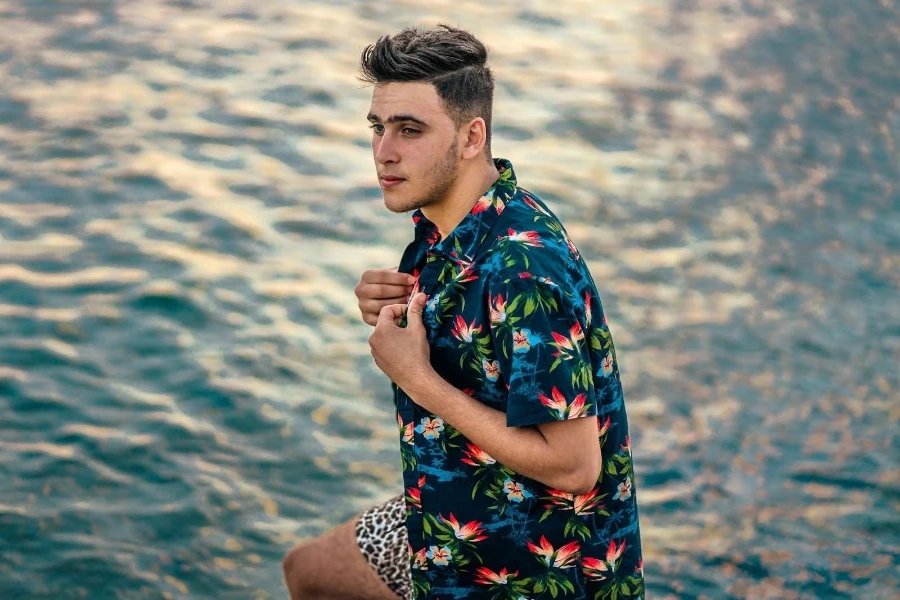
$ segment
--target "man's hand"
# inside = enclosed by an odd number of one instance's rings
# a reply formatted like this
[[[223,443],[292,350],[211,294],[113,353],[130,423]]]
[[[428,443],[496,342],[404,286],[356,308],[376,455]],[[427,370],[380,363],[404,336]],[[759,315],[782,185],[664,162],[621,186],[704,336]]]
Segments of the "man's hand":
[[[426,298],[425,293],[417,293],[406,311],[408,324],[405,328],[399,326],[406,307],[402,304],[392,304],[382,308],[377,319],[374,332],[369,337],[371,352],[377,365],[392,381],[405,390],[412,384],[428,376],[433,370],[430,361],[430,349],[425,328],[422,319]]]
[[[354,291],[358,299],[358,304],[363,320],[370,325],[376,325],[380,313],[384,307],[401,303],[405,304],[413,288],[415,280],[413,276],[398,272],[398,266],[391,269],[374,269],[365,271]]]

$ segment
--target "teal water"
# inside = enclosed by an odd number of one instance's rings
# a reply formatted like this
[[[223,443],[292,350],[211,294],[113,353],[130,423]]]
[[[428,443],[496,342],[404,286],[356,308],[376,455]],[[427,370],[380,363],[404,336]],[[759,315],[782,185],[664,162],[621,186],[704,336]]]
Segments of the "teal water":
[[[285,598],[279,562],[286,549],[401,489],[390,389],[370,357],[352,289],[364,269],[395,264],[412,231],[408,217],[387,214],[374,179],[365,120],[370,93],[353,78],[360,49],[378,36],[409,24],[455,23],[470,28],[490,46],[497,80],[494,151],[513,160],[523,184],[543,195],[564,220],[598,282],[616,340],[629,404],[642,507],[648,598],[893,598],[900,585],[900,5],[895,0],[643,0],[603,3],[473,2],[88,1],[84,2],[0,1],[0,598]]]

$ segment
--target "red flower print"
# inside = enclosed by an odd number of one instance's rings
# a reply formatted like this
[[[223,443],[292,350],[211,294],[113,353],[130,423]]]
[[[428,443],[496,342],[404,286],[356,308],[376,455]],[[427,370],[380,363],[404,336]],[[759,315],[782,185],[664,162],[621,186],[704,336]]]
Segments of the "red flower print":
[[[614,571],[614,564],[621,556],[625,548],[626,543],[624,539],[621,544],[618,548],[614,540],[611,540],[610,545],[608,548],[607,553],[606,561],[612,566]]]
[[[501,569],[499,573],[496,573],[486,567],[479,567],[475,572],[476,577],[475,582],[479,584],[492,585],[498,584],[501,585],[506,585],[510,577],[514,577],[518,575],[518,571],[511,572],[510,574],[506,568]]]
[[[601,366],[601,370],[604,377],[611,375],[614,369],[613,355],[610,353],[603,358]]]
[[[441,548],[437,546],[431,546],[426,553],[426,557],[432,560],[433,563],[438,566],[447,566],[452,558],[452,553],[449,547],[445,547]]]
[[[553,345],[558,349],[552,356],[557,357],[561,357],[566,360],[569,360],[576,356],[578,351],[578,343],[584,339],[584,334],[581,325],[577,321],[570,327],[568,339],[555,331],[551,333],[554,340]]]
[[[513,351],[527,351],[531,346],[530,342],[527,335],[524,331],[520,330],[513,333]]]
[[[464,452],[465,457],[461,459],[462,462],[469,465],[478,467],[483,466],[487,466],[496,463],[496,460],[481,449],[473,444],[467,442],[467,448]]]
[[[618,486],[617,492],[613,497],[613,499],[618,500],[625,501],[632,497],[632,483],[630,477],[626,476],[625,480],[621,482]]]
[[[582,341],[584,339],[584,335],[583,330],[579,322],[576,321],[570,328],[570,339],[574,342]]]
[[[484,531],[481,522],[475,521],[471,521],[462,526],[451,512],[449,519],[442,516],[439,517],[443,522],[451,526],[455,537],[460,540],[464,541],[475,542],[481,541],[487,539],[487,536],[482,535]]]
[[[598,417],[598,437],[602,437],[607,434],[611,425],[611,417],[608,416],[605,422],[600,423],[600,417]]]
[[[507,495],[508,500],[512,502],[520,502],[525,499],[524,493],[524,489],[521,483],[510,480],[506,480],[503,486],[503,490]]]
[[[567,403],[565,398],[555,385],[552,389],[551,394],[552,398],[548,398],[541,393],[538,394],[541,402],[546,406],[552,410],[557,411],[559,421],[565,419],[565,414],[567,407]]]
[[[467,343],[471,343],[475,335],[481,332],[482,328],[479,324],[476,328],[474,319],[471,324],[467,324],[461,315],[457,315],[454,325],[451,332],[459,340]]]
[[[486,378],[490,381],[495,381],[499,380],[500,370],[498,361],[493,361],[483,360],[482,365],[485,371]]]
[[[408,423],[404,425],[401,417],[398,412],[397,418],[402,437],[402,442],[408,444],[414,444],[414,426],[413,422]]]
[[[598,487],[585,494],[576,495],[559,490],[547,488],[549,502],[543,506],[546,508],[551,508],[555,507],[567,511],[573,511],[575,515],[581,516],[591,514],[598,508],[602,508],[602,502],[598,495],[600,491]]]
[[[583,416],[587,408],[586,404],[587,396],[583,393],[576,396],[570,405],[565,397],[556,386],[553,386],[550,399],[541,393],[537,394],[541,402],[555,413],[557,420],[573,419]]]
[[[618,566],[617,564],[625,547],[625,539],[618,547],[615,542],[611,540],[605,560],[589,557],[582,557],[582,564],[585,574],[589,579],[596,580],[601,580],[606,579],[606,573],[615,572]],[[642,558],[636,570],[637,575],[642,576]]]
[[[583,570],[586,577],[593,580],[603,580],[607,578],[603,573],[608,572],[608,567],[606,563],[600,559],[584,557],[582,561]]]
[[[508,241],[517,242],[527,246],[536,247],[543,247],[543,244],[539,235],[536,231],[517,232],[512,229],[508,229]]]
[[[464,283],[473,281],[478,279],[476,272],[476,266],[470,262],[461,260],[457,263],[462,268],[458,274],[454,278],[455,283]]]
[[[573,348],[571,341],[569,339],[554,331],[551,334],[555,341],[557,346],[561,349],[572,350]],[[552,356],[557,357],[563,352],[558,351]]]
[[[488,209],[491,205],[491,198],[489,194],[484,194],[478,201],[472,209],[471,214],[475,215],[480,213]]]
[[[491,322],[498,324],[505,322],[507,317],[505,300],[502,294],[498,294],[491,302],[490,317]]]
[[[523,197],[524,202],[530,207],[536,211],[547,217],[552,216],[534,200],[534,198],[526,194]]]
[[[541,536],[540,546],[527,542],[528,549],[546,565],[562,569],[571,568],[575,564],[580,547],[578,542],[574,541],[561,547],[558,549],[554,549],[545,536]]]
[[[426,439],[438,439],[444,429],[444,421],[439,417],[432,418],[428,417],[424,417],[421,421],[421,425],[417,428],[423,435]]]
[[[592,320],[591,296],[590,292],[585,292],[584,297],[585,310],[585,314],[586,326],[590,327]]]
[[[414,556],[414,560],[412,566],[413,569],[422,570],[428,570],[427,559],[427,548],[421,548]]]
[[[573,419],[582,417],[587,409],[586,402],[587,396],[583,393],[578,395],[577,395],[569,407],[567,413],[567,419]]]
[[[421,510],[422,507],[421,502],[421,490],[415,487],[411,487],[406,489],[406,501],[413,506]]]

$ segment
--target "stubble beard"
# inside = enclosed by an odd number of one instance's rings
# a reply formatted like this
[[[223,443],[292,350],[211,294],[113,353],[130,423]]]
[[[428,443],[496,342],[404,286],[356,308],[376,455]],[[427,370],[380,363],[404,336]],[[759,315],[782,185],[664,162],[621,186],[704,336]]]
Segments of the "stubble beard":
[[[426,207],[441,201],[456,182],[458,167],[456,155],[458,148],[458,141],[454,139],[453,143],[437,165],[435,165],[432,178],[428,188],[420,197],[401,207],[390,209],[396,213],[403,213]]]

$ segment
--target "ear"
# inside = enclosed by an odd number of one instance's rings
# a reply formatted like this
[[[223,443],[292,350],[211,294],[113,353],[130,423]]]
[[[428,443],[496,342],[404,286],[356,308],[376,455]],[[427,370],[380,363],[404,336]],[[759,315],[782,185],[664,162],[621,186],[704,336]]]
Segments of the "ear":
[[[464,135],[462,149],[462,159],[472,159],[478,156],[482,151],[485,145],[487,134],[485,120],[481,117],[476,117],[462,127],[462,134]]]

